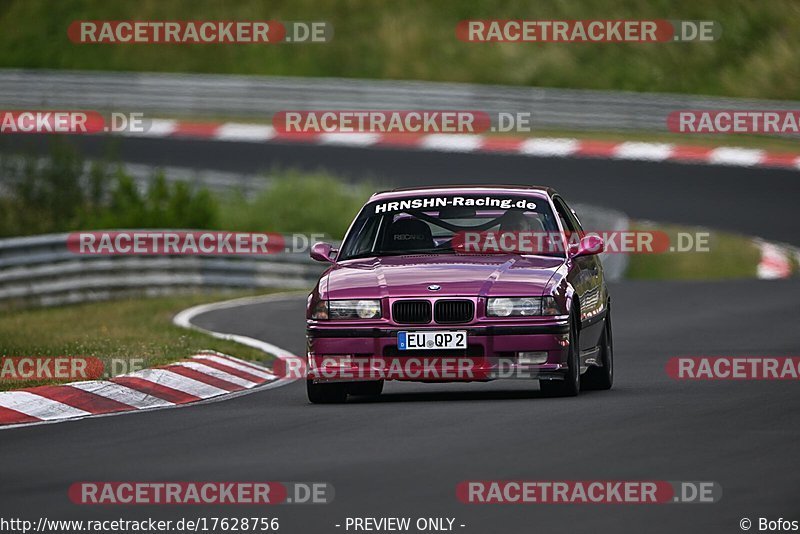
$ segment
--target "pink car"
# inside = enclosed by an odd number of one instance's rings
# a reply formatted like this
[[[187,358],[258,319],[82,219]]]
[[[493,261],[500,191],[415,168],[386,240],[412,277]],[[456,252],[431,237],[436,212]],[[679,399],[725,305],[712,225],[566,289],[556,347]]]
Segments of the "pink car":
[[[307,310],[308,367],[307,394],[312,403],[344,402],[349,395],[378,396],[386,380],[407,380],[428,382],[483,381],[504,378],[536,379],[545,395],[576,396],[581,388],[610,389],[613,382],[613,348],[609,297],[598,253],[603,251],[602,238],[585,233],[576,215],[556,192],[546,187],[511,186],[464,186],[396,190],[374,194],[352,223],[339,250],[326,243],[315,243],[310,256],[315,259],[332,263],[309,296]]]

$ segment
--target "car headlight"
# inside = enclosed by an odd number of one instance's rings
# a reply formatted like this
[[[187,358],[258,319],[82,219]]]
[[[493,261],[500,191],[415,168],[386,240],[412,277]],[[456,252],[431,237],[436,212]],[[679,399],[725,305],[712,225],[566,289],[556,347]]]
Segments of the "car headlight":
[[[327,310],[326,319],[376,319],[381,317],[381,304],[380,300],[332,300],[327,302]]]
[[[489,298],[487,301],[487,316],[500,317],[519,317],[549,315],[559,315],[563,313],[559,308],[555,300],[551,295],[546,297],[529,297],[511,298],[507,297],[495,298]]]

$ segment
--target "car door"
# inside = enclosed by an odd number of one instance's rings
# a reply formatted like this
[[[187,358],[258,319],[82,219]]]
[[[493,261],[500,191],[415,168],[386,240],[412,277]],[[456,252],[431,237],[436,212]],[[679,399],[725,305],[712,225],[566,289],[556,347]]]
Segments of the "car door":
[[[603,323],[602,318],[605,307],[605,287],[602,266],[599,256],[595,254],[570,259],[568,280],[573,286],[578,294],[580,305],[581,333],[580,340],[580,347],[583,352],[598,346],[603,329]],[[565,231],[582,236],[585,232],[576,216],[563,199],[559,196],[554,196],[553,200],[558,216]]]

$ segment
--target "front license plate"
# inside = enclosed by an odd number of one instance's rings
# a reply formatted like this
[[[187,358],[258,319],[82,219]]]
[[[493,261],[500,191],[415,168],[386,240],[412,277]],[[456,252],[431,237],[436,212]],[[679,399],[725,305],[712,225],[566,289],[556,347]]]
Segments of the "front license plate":
[[[418,331],[414,332],[402,331],[398,333],[398,350],[424,350],[447,349],[467,349],[467,335],[466,331]]]

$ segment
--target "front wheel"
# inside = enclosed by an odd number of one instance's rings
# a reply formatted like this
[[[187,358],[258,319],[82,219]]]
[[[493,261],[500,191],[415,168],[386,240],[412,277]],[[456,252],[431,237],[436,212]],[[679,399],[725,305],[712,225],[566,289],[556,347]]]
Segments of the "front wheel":
[[[546,396],[557,397],[564,397],[577,396],[580,390],[579,336],[576,323],[577,319],[577,314],[573,311],[570,318],[570,327],[568,351],[568,369],[563,380],[540,380],[540,389]]]
[[[325,404],[342,403],[346,401],[347,397],[347,388],[345,383],[315,383],[311,380],[307,380],[307,395],[310,402],[316,404]]]
[[[591,390],[607,390],[612,389],[614,373],[613,350],[613,339],[611,323],[611,312],[610,307],[607,310],[605,325],[600,344],[600,353],[601,367],[590,367],[583,376],[581,382],[582,389]]]

